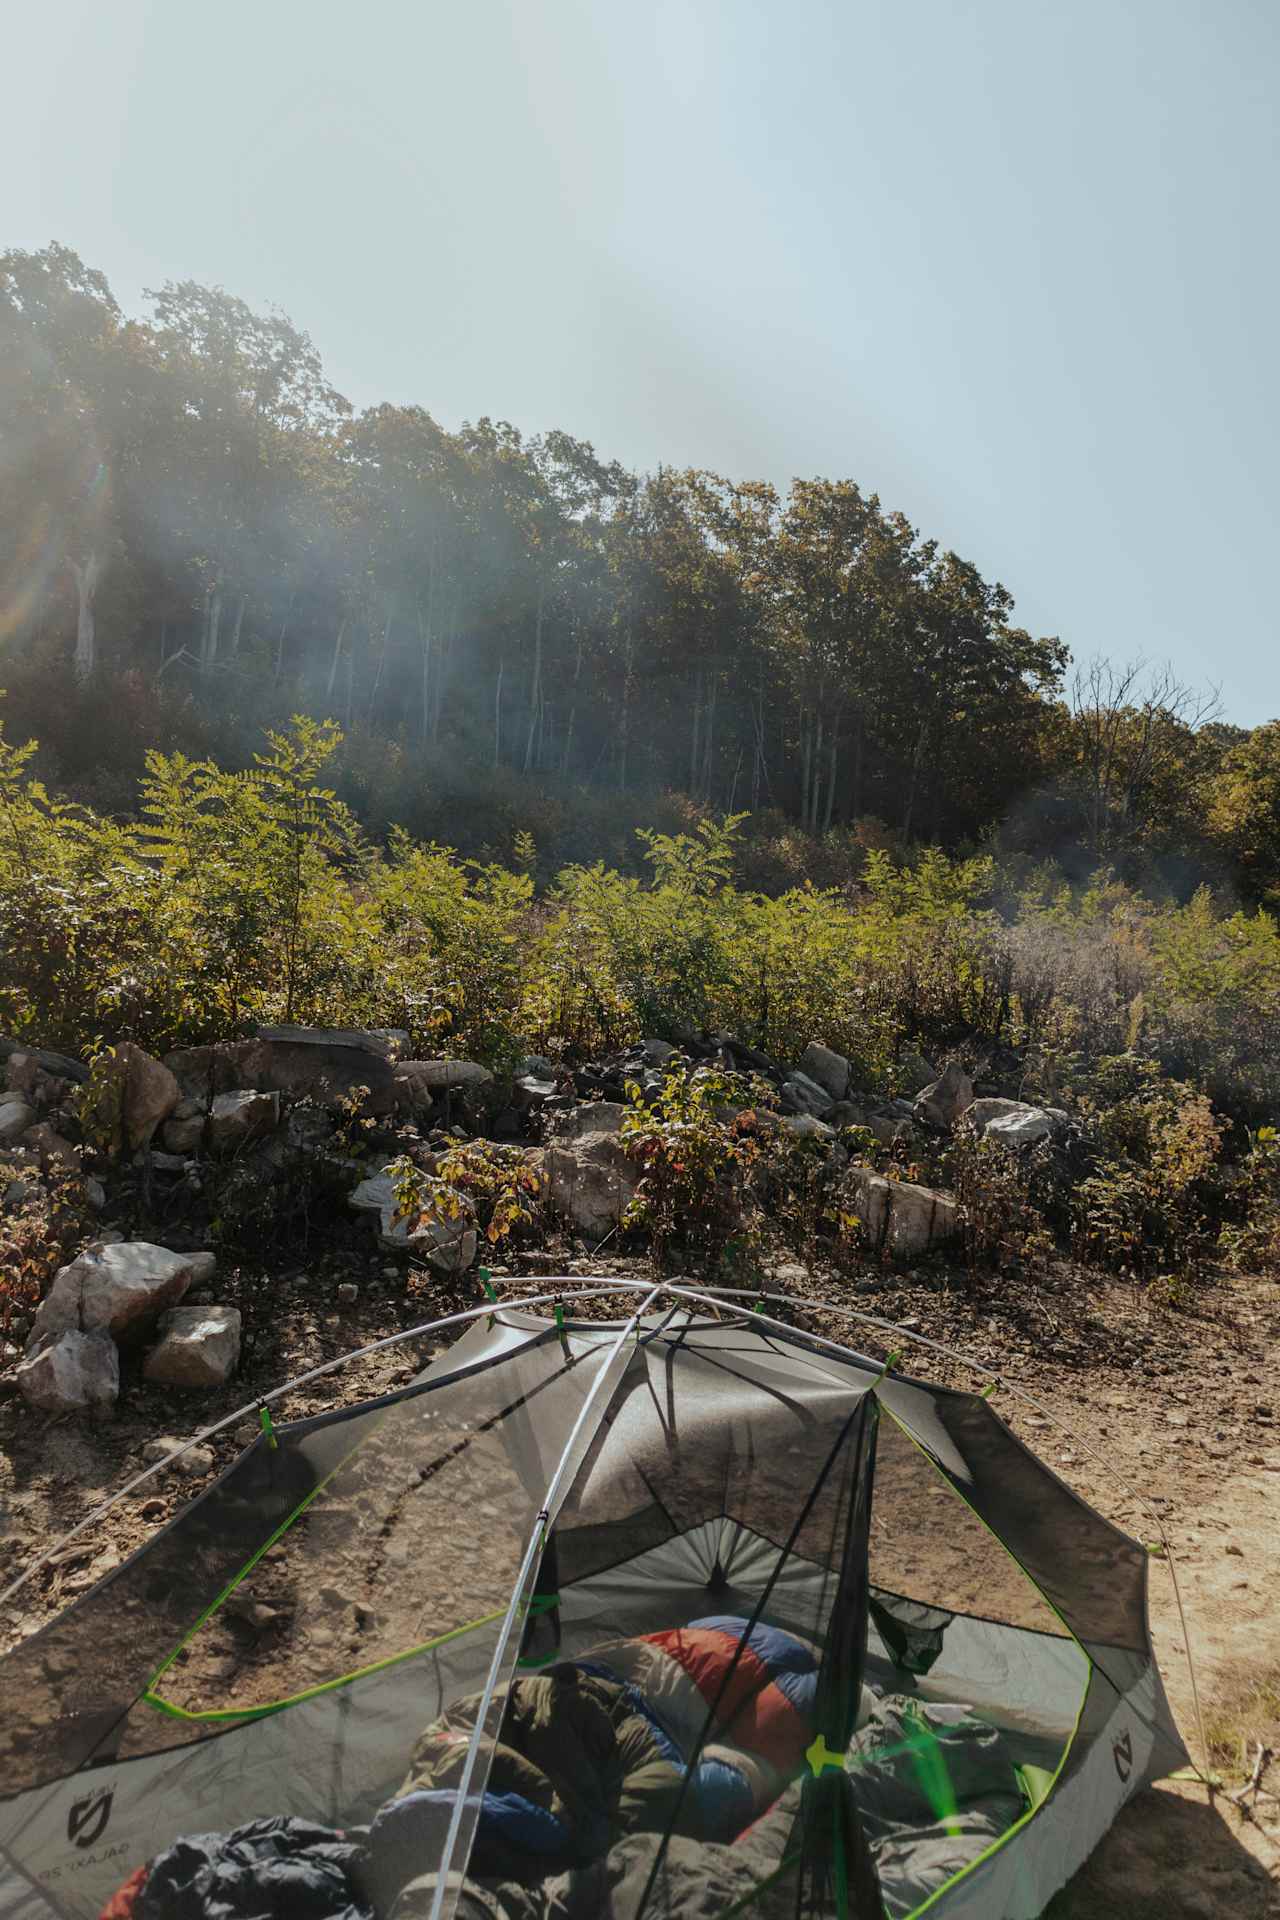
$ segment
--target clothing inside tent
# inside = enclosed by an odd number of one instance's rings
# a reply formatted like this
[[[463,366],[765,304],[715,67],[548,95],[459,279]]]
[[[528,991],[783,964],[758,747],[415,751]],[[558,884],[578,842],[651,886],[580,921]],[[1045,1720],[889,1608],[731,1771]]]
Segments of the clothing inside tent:
[[[673,1286],[651,1292],[631,1322],[547,1320],[516,1305],[489,1309],[409,1387],[384,1399],[271,1429],[139,1553],[0,1663],[0,1919],[97,1916],[114,1897],[111,1920],[234,1920],[239,1914],[418,1920],[452,1913],[517,1920],[693,1915],[1034,1916],[1083,1860],[1132,1793],[1185,1761],[1149,1646],[1145,1550],[1095,1513],[1030,1453],[980,1396],[930,1387],[759,1314],[715,1316]]]

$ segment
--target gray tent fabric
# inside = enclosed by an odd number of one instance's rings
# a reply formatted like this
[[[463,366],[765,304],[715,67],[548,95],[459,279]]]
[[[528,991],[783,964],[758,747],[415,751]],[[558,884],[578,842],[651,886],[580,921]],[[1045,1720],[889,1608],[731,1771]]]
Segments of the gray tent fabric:
[[[758,1314],[694,1309],[675,1286],[651,1288],[630,1321],[547,1320],[516,1305],[496,1305],[401,1392],[266,1432],[140,1552],[0,1661],[0,1920],[94,1920],[120,1885],[178,1839],[286,1816],[354,1836],[423,1835],[402,1913],[496,1912],[511,1920],[722,1913],[1031,1920],[1082,1862],[1133,1793],[1186,1761],[1151,1651],[1145,1550],[1090,1508],[1016,1439],[985,1399],[916,1381]],[[247,1646],[229,1605],[241,1584],[267,1577],[285,1601],[268,1641]],[[580,1739],[595,1742],[598,1814],[575,1826],[568,1766]],[[534,1848],[518,1874],[485,1875],[498,1825]],[[366,1618],[334,1607],[355,1569],[377,1597]]]

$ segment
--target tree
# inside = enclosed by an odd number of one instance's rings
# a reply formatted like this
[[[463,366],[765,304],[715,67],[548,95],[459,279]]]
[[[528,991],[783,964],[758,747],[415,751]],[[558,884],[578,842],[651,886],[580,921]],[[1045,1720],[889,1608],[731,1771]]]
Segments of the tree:
[[[1170,666],[1152,666],[1140,659],[1118,666],[1098,656],[1074,672],[1070,690],[1071,731],[1080,818],[1089,849],[1098,862],[1132,849],[1158,814],[1157,799],[1185,756],[1192,737],[1219,713],[1218,689],[1198,690],[1179,681]]]

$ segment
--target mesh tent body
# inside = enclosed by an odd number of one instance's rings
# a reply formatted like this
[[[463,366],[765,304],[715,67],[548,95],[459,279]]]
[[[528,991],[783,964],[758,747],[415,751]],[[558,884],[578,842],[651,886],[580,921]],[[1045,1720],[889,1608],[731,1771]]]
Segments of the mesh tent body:
[[[521,1677],[599,1658],[633,1684],[673,1654],[700,1678],[693,1716],[670,1695],[644,1707],[680,1743],[681,1785],[666,1828],[630,1845],[641,1866],[613,1893],[613,1912],[669,1916],[688,1909],[674,1862],[698,1872],[683,1796],[709,1744],[751,1769],[765,1714],[747,1699],[761,1632],[811,1655],[804,1744],[777,1773],[774,1811],[752,1829],[756,1879],[743,1902],[696,1911],[1034,1917],[1141,1787],[1186,1762],[1149,1644],[1145,1549],[1099,1516],[1021,1444],[981,1396],[929,1386],[757,1315],[711,1318],[663,1288],[629,1322],[548,1321],[518,1307],[494,1307],[400,1393],[267,1431],[144,1548],[0,1662],[0,1920],[92,1919],[131,1871],[179,1838],[285,1813],[339,1829],[363,1828],[402,1788],[421,1729],[469,1701],[464,1760],[435,1858],[433,1912],[449,1913],[472,1857],[489,1775]],[[1008,1789],[971,1819],[961,1733],[996,1766]],[[695,1662],[715,1635],[734,1650],[710,1687]],[[732,1876],[746,1847],[707,1849],[714,1871]],[[906,1748],[914,1813],[897,1799]]]

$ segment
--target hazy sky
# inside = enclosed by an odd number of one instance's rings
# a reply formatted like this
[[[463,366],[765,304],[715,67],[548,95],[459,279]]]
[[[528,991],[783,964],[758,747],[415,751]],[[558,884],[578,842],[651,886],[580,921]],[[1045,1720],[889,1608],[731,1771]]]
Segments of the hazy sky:
[[[1187,679],[1221,681],[1227,716],[1248,724],[1280,713],[1273,550],[1280,507],[1277,355],[1280,8],[1267,0],[518,0],[8,0],[0,247],[62,240],[105,271],[122,306],[137,309],[143,287],[189,276],[283,308],[315,337],[334,381],[354,402],[420,401],[448,426],[487,411],[531,430],[560,425],[634,466],[703,464],[735,476],[850,475],[1011,588],[1024,624],[1062,636],[1077,654],[1169,657]]]

